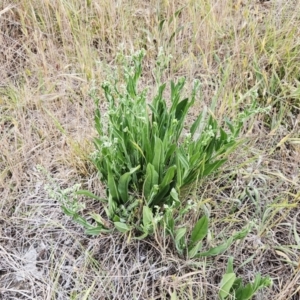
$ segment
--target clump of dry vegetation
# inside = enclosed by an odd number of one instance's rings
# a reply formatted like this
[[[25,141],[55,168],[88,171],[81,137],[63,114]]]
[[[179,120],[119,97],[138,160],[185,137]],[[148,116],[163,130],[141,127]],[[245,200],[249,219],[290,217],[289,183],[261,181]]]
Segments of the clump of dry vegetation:
[[[3,0],[0,5],[0,265],[0,299],[218,299],[220,283],[230,256],[234,257],[234,271],[246,282],[253,282],[256,273],[272,277],[273,285],[258,292],[255,299],[300,299],[300,217],[299,213],[300,127],[300,1],[235,1],[231,0],[207,1],[101,1],[52,0],[48,1],[26,0],[12,1]],[[246,139],[228,159],[219,172],[199,182],[196,191],[188,196],[211,216],[209,242],[216,245],[224,241],[247,223],[255,223],[250,233],[243,240],[239,240],[223,253],[212,258],[183,259],[174,250],[174,245],[164,236],[155,234],[141,241],[135,240],[116,232],[92,236],[86,235],[82,227],[63,214],[59,203],[50,198],[46,187],[53,181],[62,190],[80,183],[83,188],[104,197],[105,190],[89,157],[94,150],[92,142],[97,133],[94,127],[94,102],[90,93],[111,75],[110,69],[120,70],[117,58],[120,51],[126,56],[142,48],[146,49],[142,85],[155,87],[155,76],[152,72],[160,49],[172,57],[162,80],[175,80],[182,76],[186,78],[186,95],[193,87],[188,85],[198,78],[201,84],[201,96],[196,99],[189,117],[193,121],[205,106],[211,107],[215,120],[232,119],[255,101],[262,107],[271,106],[270,112],[256,115],[245,123],[240,136]],[[85,211],[103,212],[103,204],[84,197]],[[198,218],[188,214],[182,222],[187,226]],[[104,95],[99,92],[101,112],[106,110]]]

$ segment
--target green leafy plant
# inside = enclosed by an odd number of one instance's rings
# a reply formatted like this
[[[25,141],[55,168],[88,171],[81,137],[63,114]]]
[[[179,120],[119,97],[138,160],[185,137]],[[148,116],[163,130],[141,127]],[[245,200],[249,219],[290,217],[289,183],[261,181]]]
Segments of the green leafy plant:
[[[187,123],[188,112],[194,103],[200,86],[199,82],[195,81],[189,97],[181,98],[186,80],[182,77],[176,82],[170,81],[170,102],[163,99],[167,83],[161,83],[161,76],[170,58],[166,58],[161,50],[157,62],[154,72],[157,85],[157,92],[152,102],[147,101],[147,89],[140,91],[138,85],[142,72],[142,61],[145,51],[141,51],[128,58],[121,57],[124,64],[124,77],[125,85],[120,84],[117,76],[113,76],[111,82],[104,82],[102,86],[108,106],[107,112],[102,112],[99,107],[100,99],[92,93],[96,103],[95,120],[95,125],[98,135],[94,140],[96,150],[91,156],[92,160],[99,172],[100,178],[106,186],[107,198],[103,199],[86,190],[78,190],[74,193],[72,201],[63,201],[62,206],[64,212],[85,227],[87,233],[92,234],[111,231],[113,227],[124,233],[135,230],[142,233],[138,238],[143,238],[155,231],[158,225],[162,225],[173,238],[177,249],[181,254],[188,252],[198,255],[196,250],[200,250],[201,238],[196,242],[196,232],[201,224],[200,220],[195,226],[188,247],[183,247],[183,239],[187,240],[186,233],[188,228],[180,228],[181,218],[190,210],[190,205],[186,203],[185,197],[195,186],[199,180],[219,169],[226,161],[227,157],[238,145],[237,138],[245,120],[254,113],[262,111],[254,106],[240,114],[235,122],[225,121],[227,129],[222,128],[205,106],[203,110],[192,124]],[[84,217],[80,216],[77,203],[78,199],[81,195],[101,201],[104,205],[108,221],[98,214],[92,213],[91,216],[96,226],[91,225]],[[211,251],[210,254],[225,251],[236,238],[231,236],[227,244]]]
[[[103,199],[86,190],[75,190],[72,201],[63,201],[62,206],[64,212],[85,227],[87,233],[94,234],[110,231],[114,227],[121,232],[137,231],[142,234],[134,236],[141,239],[154,232],[161,224],[173,238],[178,252],[182,254],[187,253],[189,257],[215,255],[226,250],[240,235],[233,236],[224,244],[200,254],[201,241],[207,234],[208,218],[203,216],[195,225],[189,241],[186,234],[189,228],[180,226],[183,217],[190,209],[190,205],[185,200],[185,196],[189,194],[199,180],[219,169],[226,161],[228,156],[238,145],[237,138],[246,118],[261,110],[254,107],[241,113],[235,122],[225,120],[226,128],[221,127],[206,107],[190,125],[187,119],[189,110],[194,103],[201,84],[195,80],[189,97],[182,98],[185,81],[182,77],[177,82],[171,81],[169,102],[163,98],[167,83],[161,83],[161,75],[166,66],[162,52],[160,52],[154,72],[158,88],[152,102],[147,101],[147,89],[140,90],[138,85],[142,72],[142,62],[145,51],[140,51],[128,58],[121,57],[124,65],[123,71],[125,84],[121,84],[115,75],[110,82],[104,82],[102,86],[108,107],[105,113],[99,109],[100,100],[94,92],[93,96],[96,104],[95,125],[98,135],[94,140],[96,150],[91,156],[93,162],[99,172],[100,178],[106,186],[107,199]],[[92,213],[91,217],[96,225],[95,227],[80,215],[77,203],[81,195],[101,201],[104,205],[108,221],[98,214]]]
[[[63,212],[85,228],[87,234],[110,233],[114,228],[123,233],[134,232],[134,238],[142,239],[160,229],[171,237],[180,256],[191,258],[210,257],[223,253],[237,240],[244,238],[252,228],[251,223],[240,231],[231,235],[226,241],[216,246],[204,241],[209,232],[209,216],[203,215],[192,227],[182,224],[185,215],[192,209],[198,210],[196,203],[186,201],[186,197],[200,180],[218,170],[226,161],[228,156],[238,145],[238,135],[246,119],[255,113],[263,111],[254,106],[240,114],[235,122],[225,121],[226,129],[220,126],[208,109],[204,109],[191,125],[187,121],[188,112],[194,103],[200,86],[199,82],[195,81],[189,97],[182,98],[185,79],[181,78],[176,82],[170,81],[170,101],[164,100],[165,83],[161,83],[159,75],[165,67],[161,57],[155,72],[158,88],[157,93],[152,102],[147,102],[147,89],[139,91],[138,83],[142,72],[142,60],[145,52],[141,51],[129,58],[124,68],[125,85],[120,85],[118,80],[113,77],[113,83],[105,82],[102,86],[108,106],[105,114],[99,109],[100,101],[96,96],[95,125],[98,135],[94,140],[96,151],[90,156],[99,173],[101,181],[106,185],[106,199],[101,198],[87,190],[83,190],[77,185],[65,190],[48,188],[53,198],[60,200]],[[233,260],[229,259],[227,270],[223,277],[220,287],[219,298],[223,300],[230,296],[240,300],[250,299],[259,288],[269,285],[270,281],[257,275],[253,284],[243,285],[242,280],[236,277],[232,268]],[[80,204],[79,198],[82,195],[103,202],[107,218],[95,213],[90,214],[89,220],[81,215],[86,206]]]
[[[225,242],[217,246],[211,247],[205,251],[200,252],[203,247],[203,239],[207,236],[209,228],[209,219],[207,216],[203,216],[196,223],[193,228],[190,235],[188,235],[188,227],[182,227],[178,229],[170,228],[169,226],[168,230],[173,238],[177,250],[179,254],[184,255],[186,252],[186,257],[190,258],[209,257],[218,255],[226,251],[236,240],[243,239],[249,232],[252,226],[251,224],[246,227],[245,228],[229,237]]]
[[[120,86],[117,80],[112,83],[106,81],[102,86],[108,105],[106,116],[99,109],[99,98],[95,99],[97,107],[95,114],[95,124],[98,135],[94,140],[96,151],[91,157],[101,176],[101,180],[107,185],[107,207],[106,211],[109,219],[113,221],[117,229],[123,232],[128,231],[134,228],[145,231],[140,225],[146,227],[142,218],[148,214],[140,212],[151,210],[154,214],[163,209],[163,205],[171,206],[176,203],[175,207],[179,208],[181,204],[179,198],[183,198],[194,186],[198,180],[211,174],[223,165],[228,154],[235,149],[239,132],[243,124],[241,118],[233,124],[226,120],[228,130],[221,128],[213,117],[205,108],[187,130],[186,123],[188,111],[194,103],[200,86],[199,82],[195,81],[189,98],[181,98],[186,79],[181,78],[176,82],[171,81],[170,88],[170,103],[169,108],[163,95],[167,84],[160,84],[156,95],[150,104],[147,100],[147,90],[138,91],[138,82],[142,72],[142,60],[145,52],[141,51],[132,57],[129,64],[124,67],[125,86]]]
[[[258,290],[262,288],[272,286],[272,280],[268,277],[263,277],[262,278],[260,274],[256,274],[255,278],[253,283],[249,283],[244,285],[241,278],[237,278],[233,270],[233,259],[231,256],[228,261],[226,273],[223,276],[220,284],[219,299],[222,300],[229,299],[242,300],[246,300],[251,299]]]

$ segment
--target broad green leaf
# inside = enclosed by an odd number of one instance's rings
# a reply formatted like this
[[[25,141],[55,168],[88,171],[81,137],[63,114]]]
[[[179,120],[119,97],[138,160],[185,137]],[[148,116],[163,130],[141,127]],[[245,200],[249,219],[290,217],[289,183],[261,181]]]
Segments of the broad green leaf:
[[[201,142],[202,133],[207,123],[206,121],[207,111],[207,106],[204,106],[203,110],[192,126],[194,133],[194,134],[192,133],[192,128],[191,130],[192,135],[197,134],[195,139],[198,141],[199,139]],[[198,123],[198,118],[200,118],[201,119],[199,123],[200,124],[196,124]],[[193,126],[194,124],[194,128]]]
[[[149,120],[148,120],[146,125],[144,126],[142,136],[142,140],[143,142],[142,147],[144,150],[144,157],[146,160],[145,164],[153,160],[153,151],[152,151],[150,135],[149,130]]]
[[[178,207],[180,204],[180,202],[177,191],[176,192],[175,188],[172,188],[171,193],[170,191],[170,195],[175,202],[175,207]]]
[[[192,125],[190,129],[190,132],[192,136],[193,137],[197,129],[198,129],[203,117],[203,113],[202,111]],[[200,132],[199,134],[201,134]]]
[[[150,207],[150,204],[152,208],[153,206],[153,201],[154,201],[159,189],[159,186],[158,185],[154,185],[151,190],[150,195],[147,199],[145,199],[148,206]]]
[[[158,184],[158,179],[159,175],[158,174],[151,163],[148,163],[146,171],[146,177],[144,182],[143,191],[144,196],[147,200],[150,197],[153,186]]]
[[[177,188],[180,192],[182,187],[183,183],[183,167],[182,169],[179,165],[179,161],[177,157],[176,159],[177,170],[176,173],[176,190]]]
[[[153,165],[156,172],[158,172],[159,176],[161,176],[161,174],[159,172],[162,163],[162,158],[163,144],[160,138],[156,137],[155,138],[155,146],[154,150],[155,152],[152,164]]]
[[[128,200],[129,195],[128,194],[128,185],[131,179],[131,174],[128,172],[124,174],[120,177],[118,184],[118,191],[123,203],[126,203]]]
[[[74,210],[70,209],[67,207],[63,205],[61,207],[65,215],[72,217],[73,217],[76,212]]]
[[[104,221],[100,215],[95,213],[92,213],[91,216],[97,223],[103,226],[105,225],[103,224],[107,222],[105,221]]]
[[[255,292],[252,287],[250,283],[249,282],[246,286],[242,287],[237,291],[236,292],[236,298],[240,300],[246,300],[251,299]]]
[[[159,188],[159,190],[157,194],[156,193],[154,199],[152,199],[151,204],[152,208],[154,205],[171,204],[167,202],[169,198],[168,195],[169,190],[170,192],[170,185],[167,185],[163,188]],[[168,199],[166,199],[167,197]],[[149,202],[148,204],[150,204]]]
[[[136,86],[134,80],[130,75],[127,82],[127,90],[129,94],[131,97],[135,97],[136,95]]]
[[[137,167],[130,170],[130,172],[128,172],[122,175],[119,180],[118,185],[118,191],[121,198],[124,204],[125,203],[128,201],[129,194],[128,193],[128,186],[131,179],[131,174],[132,174],[137,171],[140,167],[141,166],[137,166]]]
[[[189,247],[188,253],[188,257],[191,258],[195,257],[196,255],[202,247],[203,244],[202,241],[200,241],[193,246],[194,247]]]
[[[196,224],[193,229],[191,236],[191,245],[193,245],[200,241],[207,235],[208,229],[208,221],[209,223],[208,217],[204,215]]]
[[[151,205],[154,205],[167,204],[165,200],[163,204],[162,201],[165,198],[172,187],[171,184],[174,178],[176,169],[176,166],[174,165],[168,169],[159,187],[158,193],[156,194],[154,199],[152,199],[152,201]]]
[[[182,120],[185,116],[186,115],[187,107],[189,104],[188,100],[190,99],[186,98],[185,99],[178,103],[177,108],[176,106],[175,117],[178,121],[182,121]]]
[[[173,216],[170,214],[166,215],[165,214],[164,223],[166,227],[166,229],[171,236],[174,237],[174,228],[175,222]]]
[[[224,143],[222,139],[219,137],[215,139],[215,150],[214,148],[215,153],[217,153],[221,152],[221,148],[224,152],[224,146],[223,148]]]
[[[227,142],[224,144],[219,148],[217,149],[216,147],[216,151],[215,155],[217,156],[218,155],[224,154],[225,157],[229,157],[227,156],[234,151],[238,146],[238,144],[236,140],[231,140],[233,141]],[[241,143],[242,139],[240,142]]]
[[[221,128],[220,129],[220,139],[223,143],[227,142],[228,136],[226,132]]]
[[[176,165],[172,165],[174,166],[169,167],[160,185],[161,190],[162,189],[168,185],[173,181],[175,175],[176,167],[177,169]]]
[[[119,201],[119,197],[117,188],[113,175],[112,171],[110,167],[108,167],[108,187],[110,195],[111,195],[113,200],[115,201]]]
[[[154,168],[152,164],[148,163],[147,166],[146,171],[146,175],[143,188],[143,193],[145,198],[147,199],[150,195],[151,190],[152,186],[152,179]]]
[[[239,289],[243,288],[243,285],[242,278],[236,278],[236,279],[232,287],[232,288],[235,292],[236,293]]]
[[[215,256],[220,254],[227,250],[229,248],[233,241],[233,239],[231,236],[226,242],[220,245],[210,249],[209,250],[205,252],[200,253],[195,257],[204,257]]]
[[[234,273],[233,268],[233,257],[229,257],[227,265],[226,271],[227,275],[229,273]]]
[[[236,298],[238,299],[245,300],[252,299],[252,296],[260,289],[264,287],[269,287],[272,283],[272,279],[271,281],[270,277],[266,277],[262,278],[260,274],[257,274],[255,278],[254,283],[248,283],[244,288],[243,285],[240,285],[236,292]]]
[[[175,241],[176,245],[180,244],[182,240],[183,237],[185,236],[187,229],[186,227],[183,227],[176,230],[175,238]]]
[[[123,233],[125,233],[131,230],[131,226],[130,228],[127,224],[119,222],[114,222],[114,224],[117,230]]]
[[[153,217],[152,210],[147,206],[143,206],[143,224],[146,229],[148,226],[153,224]]]
[[[205,153],[207,159],[211,159],[214,153],[216,140],[216,139],[215,135],[214,137],[209,137],[209,141],[207,145],[204,149]]]
[[[112,219],[113,222],[121,222],[121,218],[117,215],[114,215]]]
[[[225,299],[229,296],[230,290],[236,278],[236,275],[233,273],[228,273],[223,275],[220,285],[219,297],[221,300]]]
[[[214,172],[216,170],[221,166],[228,160],[226,159],[220,159],[222,160],[218,160],[210,164],[206,164],[205,167],[204,172],[203,170],[202,176],[207,176]]]
[[[166,83],[163,84],[162,83],[159,87],[158,94],[158,99],[157,97],[158,100],[163,98],[162,97],[164,91],[166,87]]]
[[[206,157],[207,156],[204,150],[202,148],[199,150],[204,151],[199,153],[194,150],[192,150],[196,152],[193,153],[191,150],[187,155],[189,155],[189,164],[191,169],[201,168],[201,170],[204,169],[205,161],[207,160]]]
[[[90,228],[91,226],[91,225],[87,220],[76,213],[72,216],[74,221],[81,225],[85,228]]]
[[[109,194],[108,199],[108,208],[107,212],[108,214],[108,218],[113,219],[113,217],[114,217],[117,206],[117,204],[113,199],[111,194]]]
[[[184,150],[179,150],[178,148],[178,151],[176,153],[177,156],[184,169],[184,171],[189,170],[189,163],[186,157],[182,152]]]
[[[174,81],[171,81],[171,97],[172,105],[170,109],[170,112],[173,116],[173,112],[174,114],[178,105],[178,103],[180,99],[180,93],[183,88],[185,84],[185,79],[183,76],[182,79],[181,77],[175,85]],[[174,32],[173,34],[175,35],[176,33]]]
[[[259,273],[257,274],[256,274],[254,282],[252,285],[254,290],[256,291],[259,287],[261,284],[263,278],[261,278],[261,274]]]
[[[167,161],[171,158],[175,151],[177,147],[177,145],[173,144],[168,146],[168,150],[165,156],[165,161]]]

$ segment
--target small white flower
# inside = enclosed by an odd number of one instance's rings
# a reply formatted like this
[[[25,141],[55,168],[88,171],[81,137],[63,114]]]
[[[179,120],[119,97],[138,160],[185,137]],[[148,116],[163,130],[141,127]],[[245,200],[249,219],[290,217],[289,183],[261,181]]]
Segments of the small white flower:
[[[112,145],[112,143],[110,142],[104,142],[103,145],[104,148],[110,148]]]

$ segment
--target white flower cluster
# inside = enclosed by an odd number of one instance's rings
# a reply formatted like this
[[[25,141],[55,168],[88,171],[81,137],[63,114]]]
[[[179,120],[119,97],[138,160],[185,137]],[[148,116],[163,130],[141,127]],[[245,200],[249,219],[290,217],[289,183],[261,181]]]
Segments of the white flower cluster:
[[[101,154],[99,150],[96,150],[90,154],[90,157],[92,161],[95,161],[100,155]]]
[[[163,214],[164,215],[162,211],[161,211],[159,206],[155,205],[154,208],[155,208],[155,212],[153,220],[154,220],[154,224],[158,224],[163,218]]]
[[[105,80],[104,82],[103,80],[102,87],[104,89],[108,88],[110,91],[113,87],[110,81]]]
[[[79,202],[75,193],[81,188],[81,184],[74,184],[74,185],[70,187],[65,189],[61,189],[57,186],[55,189],[48,184],[46,184],[45,187],[46,192],[48,193],[49,197],[57,201],[62,205],[67,207],[71,210],[76,212],[81,210],[85,208],[84,204]]]
[[[207,130],[205,130],[203,134],[204,136],[204,137],[201,143],[202,143],[203,146],[206,146],[207,144],[211,139],[211,138],[215,136],[215,134],[214,130],[213,130],[211,125],[210,125]]]
[[[168,56],[166,55],[163,47],[159,47],[158,51],[157,60],[157,65],[162,67],[166,67],[170,61],[173,57],[170,53]]]
[[[141,49],[137,51],[131,56],[136,59],[144,57],[146,53],[146,50],[145,49]]]

